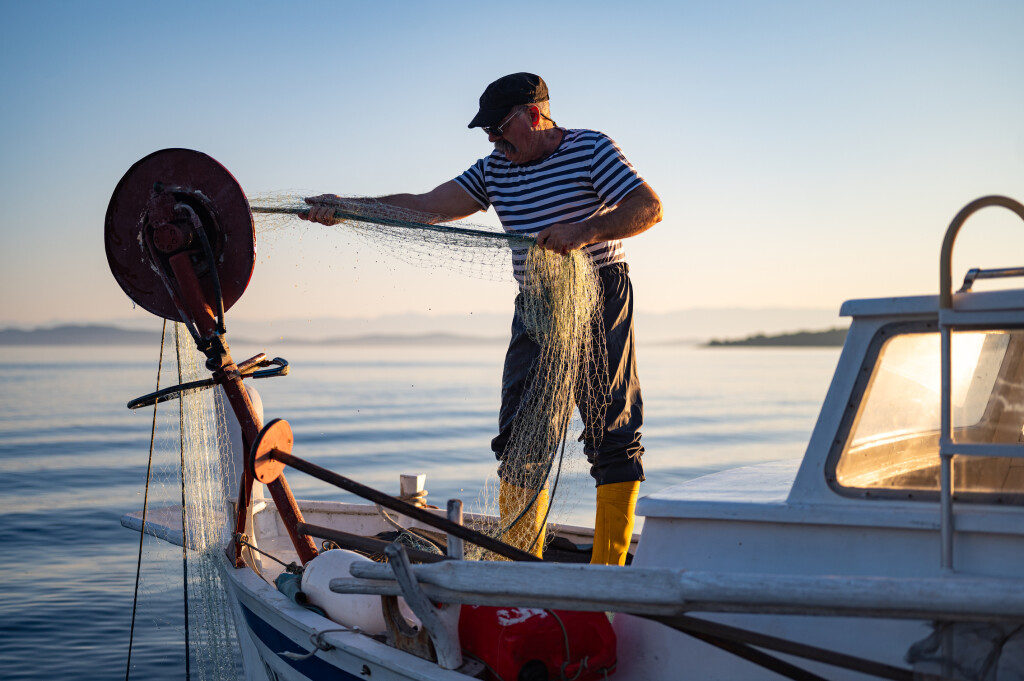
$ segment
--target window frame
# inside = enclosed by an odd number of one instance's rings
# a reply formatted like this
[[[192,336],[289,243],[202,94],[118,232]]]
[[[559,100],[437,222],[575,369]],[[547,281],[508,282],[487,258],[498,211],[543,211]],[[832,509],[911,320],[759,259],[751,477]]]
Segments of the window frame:
[[[853,386],[846,401],[836,434],[832,441],[824,467],[826,483],[836,494],[846,498],[938,502],[940,498],[940,489],[869,487],[854,487],[842,485],[838,482],[837,467],[846,448],[876,370],[883,347],[891,339],[901,335],[940,333],[938,320],[919,320],[894,322],[881,326],[870,340]],[[978,504],[993,504],[1024,505],[1024,492],[954,491],[953,497],[954,501]],[[938,467],[940,459],[936,446],[935,459]],[[983,331],[1000,331],[1004,329],[976,329]],[[961,458],[956,455],[954,463]],[[938,426],[935,431],[937,437],[939,430]]]

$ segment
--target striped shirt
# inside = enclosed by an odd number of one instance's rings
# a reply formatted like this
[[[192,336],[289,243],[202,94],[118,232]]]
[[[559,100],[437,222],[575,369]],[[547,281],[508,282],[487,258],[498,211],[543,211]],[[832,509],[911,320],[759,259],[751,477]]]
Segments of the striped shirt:
[[[613,140],[600,132],[582,129],[565,130],[562,141],[553,153],[544,159],[520,165],[513,164],[497,151],[480,160],[454,180],[477,201],[483,210],[493,206],[506,232],[534,234],[553,224],[581,222],[605,208],[614,206],[644,182]],[[585,248],[598,267],[624,261],[625,255],[621,239],[591,244]],[[524,249],[513,248],[513,271],[517,280],[523,282],[526,254]]]

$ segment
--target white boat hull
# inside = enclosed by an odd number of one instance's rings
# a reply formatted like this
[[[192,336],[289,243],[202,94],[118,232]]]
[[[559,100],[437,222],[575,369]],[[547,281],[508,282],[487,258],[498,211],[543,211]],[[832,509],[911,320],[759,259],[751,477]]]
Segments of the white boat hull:
[[[225,562],[224,577],[233,605],[245,672],[248,679],[266,679],[270,681],[380,681],[465,681],[468,677],[457,672],[440,669],[436,664],[397,650],[380,641],[360,633],[340,631],[338,625],[296,604],[248,568],[234,569]],[[316,650],[315,654],[305,659],[293,659],[281,653],[290,653],[303,657],[315,649],[311,638],[320,632],[325,632],[320,639],[331,646],[331,650]]]

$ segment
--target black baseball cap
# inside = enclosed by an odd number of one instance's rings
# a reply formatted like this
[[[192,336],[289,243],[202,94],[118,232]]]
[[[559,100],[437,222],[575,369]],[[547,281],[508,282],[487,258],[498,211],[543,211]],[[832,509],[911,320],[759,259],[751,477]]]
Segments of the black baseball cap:
[[[479,99],[479,110],[468,126],[469,128],[494,126],[502,121],[514,106],[548,101],[549,97],[547,85],[539,75],[523,72],[503,76],[489,85]]]

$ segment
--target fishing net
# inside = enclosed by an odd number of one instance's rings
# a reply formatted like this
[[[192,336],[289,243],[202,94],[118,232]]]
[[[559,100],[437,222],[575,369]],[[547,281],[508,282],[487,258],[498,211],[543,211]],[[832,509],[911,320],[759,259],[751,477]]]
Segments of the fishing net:
[[[331,206],[340,224],[327,228],[352,234],[395,259],[425,267],[452,270],[471,277],[499,280],[511,279],[513,257],[526,263],[520,282],[519,312],[530,336],[539,349],[502,458],[501,473],[505,492],[495,477],[485,482],[468,524],[525,550],[536,550],[544,520],[555,523],[571,514],[580,494],[558,494],[586,477],[586,459],[579,451],[584,440],[590,447],[599,444],[609,392],[600,278],[589,256],[579,249],[562,256],[533,245],[533,237],[510,234],[463,221],[447,222],[444,216],[421,214],[370,198],[325,196],[316,198],[317,203]],[[259,234],[280,233],[299,224],[298,215],[309,210],[309,205],[297,195],[260,195],[251,200]],[[538,503],[544,489],[554,502],[548,510]],[[486,518],[502,515],[498,525]],[[472,558],[486,557],[479,553],[469,553]]]
[[[501,522],[495,536],[527,552],[537,550],[540,538],[550,540],[554,534],[540,532],[548,520],[566,516],[579,496],[558,493],[560,484],[580,471],[585,460],[577,451],[580,440],[595,448],[600,442],[609,391],[601,306],[601,286],[590,258],[580,250],[564,257],[534,246],[526,258],[526,281],[519,299],[519,313],[529,336],[540,350],[529,371],[525,389],[501,458],[500,481],[489,480],[479,504],[486,513],[500,508]],[[578,407],[579,417],[573,425],[574,407]],[[578,438],[571,437],[570,432],[581,432]],[[487,532],[486,523],[476,528]]]
[[[239,473],[230,464],[234,459],[227,455],[226,421],[222,406],[212,391],[206,390],[184,395],[179,401],[182,476],[184,493],[186,546],[188,550],[187,574],[190,656],[201,680],[234,678],[235,633],[229,604],[219,568],[230,534],[229,489]],[[208,377],[204,358],[197,350],[194,341],[181,324],[175,324],[176,350],[179,384]]]
[[[225,450],[227,446],[225,414],[213,390],[184,391],[180,400],[163,405],[157,410],[151,479],[146,503],[150,523],[184,526],[184,547],[146,536],[144,568],[140,581],[140,603],[157,628],[178,633],[167,642],[185,643],[184,660],[188,678],[213,681],[239,678],[236,635],[230,607],[218,567],[229,540],[229,493],[239,474]],[[174,351],[164,350],[161,362],[160,385],[188,382],[208,377],[203,357],[196,349],[194,340],[180,323],[165,338],[175,345]]]
[[[317,197],[318,203],[334,206],[337,219],[345,220],[331,229],[354,236],[373,248],[383,250],[391,258],[420,267],[453,271],[473,278],[496,281],[510,279],[512,252],[525,253],[533,242],[533,238],[509,234],[484,226],[462,221],[450,221],[446,216],[427,214],[390,205],[369,197]],[[258,233],[261,238],[288,235],[309,222],[300,222],[299,217],[311,208],[301,196],[293,194],[257,194],[250,201]]]

